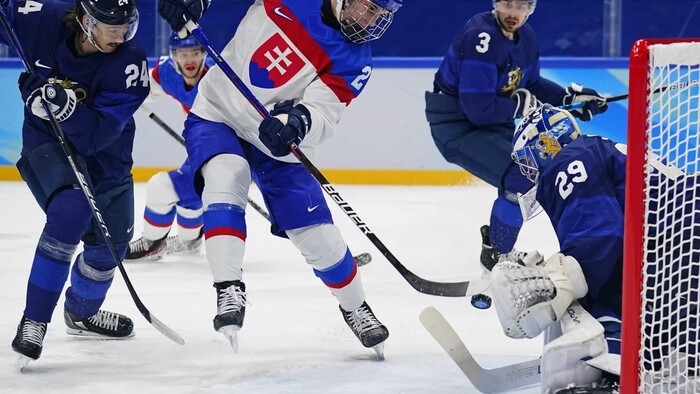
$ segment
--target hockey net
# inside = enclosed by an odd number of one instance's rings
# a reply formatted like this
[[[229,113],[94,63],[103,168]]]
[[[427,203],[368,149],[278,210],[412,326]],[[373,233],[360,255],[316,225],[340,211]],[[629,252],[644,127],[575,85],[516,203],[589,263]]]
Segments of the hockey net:
[[[641,40],[635,43],[630,56],[630,82],[625,221],[621,393],[700,393],[700,362],[699,353],[700,323],[700,150],[700,39],[680,40]]]

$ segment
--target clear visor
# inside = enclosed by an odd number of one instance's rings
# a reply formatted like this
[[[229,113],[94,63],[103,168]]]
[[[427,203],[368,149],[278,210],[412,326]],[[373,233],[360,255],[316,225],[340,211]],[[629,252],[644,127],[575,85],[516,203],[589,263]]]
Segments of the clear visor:
[[[382,36],[392,22],[395,10],[399,7],[392,7],[388,9],[382,7],[369,0],[347,0],[346,4],[340,14],[340,19],[341,29],[348,39],[354,43],[358,44],[378,39]]]
[[[127,24],[115,25],[110,25],[99,21],[92,15],[88,11],[84,9],[87,17],[87,22],[88,26],[87,31],[94,36],[98,33],[105,41],[112,42],[125,42],[130,40],[135,36],[139,23],[139,15],[137,11]]]
[[[495,3],[495,7],[497,11],[505,13],[514,13],[527,15],[531,15],[534,11],[535,7],[532,1],[528,0],[502,0]]]
[[[539,171],[535,154],[532,150],[530,146],[526,146],[517,150],[516,150],[511,153],[511,157],[515,163],[519,166],[521,173],[528,178],[531,182],[536,183],[539,175]]]

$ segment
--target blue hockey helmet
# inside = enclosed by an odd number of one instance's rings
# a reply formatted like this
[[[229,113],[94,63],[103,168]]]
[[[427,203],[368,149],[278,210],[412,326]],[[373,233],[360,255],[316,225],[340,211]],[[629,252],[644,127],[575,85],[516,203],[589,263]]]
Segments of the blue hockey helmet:
[[[338,17],[342,32],[351,42],[359,44],[378,39],[382,36],[392,22],[394,14],[403,4],[403,0],[346,0],[338,2],[338,6],[342,8],[338,13]]]
[[[189,34],[184,38],[180,38],[177,32],[173,32],[170,36],[169,41],[169,48],[172,54],[172,52],[177,49],[192,47],[201,47],[202,45],[197,41],[195,37]]]
[[[548,166],[561,149],[579,136],[580,132],[577,122],[568,111],[545,104],[533,110],[522,118],[515,131],[513,139],[513,149],[511,156],[522,172],[533,184],[537,181],[540,170]]]
[[[533,14],[535,10],[537,2],[537,0],[492,0],[492,2],[494,10],[496,10],[497,4],[500,1],[511,3],[511,4],[516,3],[523,3],[523,5],[525,5],[529,6],[529,11],[528,16]]]

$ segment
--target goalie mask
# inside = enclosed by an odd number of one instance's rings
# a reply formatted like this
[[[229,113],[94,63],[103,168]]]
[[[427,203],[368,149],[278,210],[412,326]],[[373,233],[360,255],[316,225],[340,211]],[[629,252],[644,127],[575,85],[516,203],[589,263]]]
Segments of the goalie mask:
[[[135,0],[76,0],[76,7],[78,11],[78,22],[81,28],[86,35],[89,42],[102,52],[108,52],[97,43],[95,36],[99,31],[100,36],[109,43],[121,43],[131,40],[135,35],[138,28],[139,16]],[[86,16],[86,24],[82,24],[82,16]]]
[[[563,147],[578,137],[580,133],[578,126],[574,118],[568,111],[545,104],[523,117],[515,131],[511,156],[520,169],[522,174],[535,184],[541,170],[551,163],[553,159]]]
[[[206,52],[202,46],[192,35],[188,35],[184,38],[180,38],[177,32],[173,32],[170,37],[169,41],[170,57],[174,63],[176,71],[188,78],[193,78],[199,75],[204,66],[206,58]]]
[[[352,42],[356,44],[360,44],[380,38],[387,29],[393,20],[394,13],[401,7],[403,0],[338,0],[336,12],[343,34]]]

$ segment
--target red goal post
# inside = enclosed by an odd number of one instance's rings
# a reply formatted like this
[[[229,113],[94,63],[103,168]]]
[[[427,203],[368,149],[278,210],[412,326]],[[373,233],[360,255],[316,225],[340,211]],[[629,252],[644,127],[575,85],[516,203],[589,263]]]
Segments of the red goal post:
[[[697,269],[687,265],[699,265],[697,244],[692,237],[700,237],[700,230],[693,223],[699,216],[696,203],[681,203],[688,197],[700,199],[694,190],[700,188],[695,179],[700,171],[700,39],[648,39],[636,41],[630,55],[628,129],[625,209],[621,387],[622,394],[643,393],[700,392],[700,385],[693,381],[698,378],[697,352],[689,357],[674,355],[674,349],[698,349],[697,314],[688,323],[686,310],[697,312],[691,301],[697,294]],[[677,181],[664,184],[666,178],[650,174],[651,161],[666,164],[674,170],[682,170]],[[669,265],[677,263],[684,267],[679,275],[677,267],[669,269]],[[672,342],[679,337],[695,343]],[[690,244],[678,244],[690,236]]]

